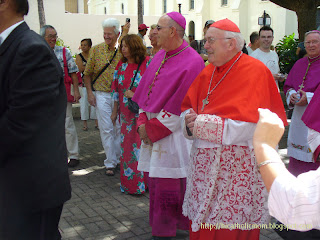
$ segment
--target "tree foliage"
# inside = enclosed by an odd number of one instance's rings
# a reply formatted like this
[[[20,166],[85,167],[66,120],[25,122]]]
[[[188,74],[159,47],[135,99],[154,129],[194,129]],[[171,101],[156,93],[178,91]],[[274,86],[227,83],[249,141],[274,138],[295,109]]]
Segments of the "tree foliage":
[[[320,0],[269,0],[272,2],[280,6],[285,8],[296,12],[298,20],[298,27],[299,37],[300,41],[303,41],[305,32],[316,29],[316,25],[317,7],[320,6]]]

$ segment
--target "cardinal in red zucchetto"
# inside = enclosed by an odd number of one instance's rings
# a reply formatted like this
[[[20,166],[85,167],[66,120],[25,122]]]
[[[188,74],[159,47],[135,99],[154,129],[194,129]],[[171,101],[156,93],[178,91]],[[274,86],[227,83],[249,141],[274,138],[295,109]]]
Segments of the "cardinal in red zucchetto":
[[[277,114],[287,126],[285,111],[280,95],[272,75],[268,68],[261,62],[241,52],[244,44],[244,40],[237,25],[228,19],[224,19],[213,23],[205,35],[205,48],[207,49],[209,65],[199,74],[190,87],[182,103],[182,115],[184,119],[183,130],[186,137],[193,140],[190,164],[187,179],[187,184],[182,213],[190,219],[190,239],[209,239],[230,240],[259,239],[259,224],[269,224],[269,217],[267,203],[267,192],[257,168],[252,142],[253,135],[259,115],[258,108],[266,108]]]

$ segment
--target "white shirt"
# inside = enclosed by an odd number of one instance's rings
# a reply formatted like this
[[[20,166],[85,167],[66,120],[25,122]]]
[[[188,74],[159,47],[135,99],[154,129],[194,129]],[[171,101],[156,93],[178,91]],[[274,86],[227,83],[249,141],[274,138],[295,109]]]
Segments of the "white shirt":
[[[280,72],[279,63],[279,58],[276,52],[271,50],[269,52],[265,52],[263,51],[259,48],[258,48],[249,55],[259,60],[265,64],[271,72],[272,74],[276,74]],[[276,83],[279,89],[278,82],[279,81],[276,81]]]
[[[248,55],[251,55],[253,52],[252,48],[249,46],[247,47]]]
[[[0,34],[0,46],[3,43],[13,30],[17,27],[22,23],[25,21],[23,20],[11,26],[5,30]]]
[[[268,204],[270,215],[272,215],[289,228],[294,230],[305,231],[315,228],[320,230],[320,167],[315,171],[310,171],[306,173],[300,174],[297,178],[288,172],[287,171],[276,178],[271,187],[269,195]],[[314,137],[315,131],[312,131],[313,137],[311,138],[314,144],[314,139],[318,139],[317,146],[320,144],[320,133],[317,131],[318,137]]]
[[[276,52],[271,50],[268,52],[264,52],[259,48],[256,49],[256,50],[252,52],[251,56],[261,61],[268,67],[272,74],[276,74],[277,73],[280,71],[279,66],[279,58]]]

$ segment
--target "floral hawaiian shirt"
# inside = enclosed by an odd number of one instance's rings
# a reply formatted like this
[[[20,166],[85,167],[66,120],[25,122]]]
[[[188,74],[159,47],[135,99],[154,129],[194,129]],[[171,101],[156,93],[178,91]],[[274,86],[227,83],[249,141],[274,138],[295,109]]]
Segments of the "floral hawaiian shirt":
[[[72,73],[77,72],[79,71],[77,66],[68,48],[66,48],[66,58],[68,69],[69,74]],[[64,69],[63,52],[63,48],[65,47],[59,46],[55,46],[54,51],[55,54],[62,68],[64,75]]]
[[[91,48],[89,56],[85,70],[83,75],[90,75],[92,82],[108,62],[108,60],[111,60],[116,50],[117,49],[109,49],[109,45],[102,43]],[[116,55],[112,61],[110,65],[99,77],[96,81],[94,85],[95,90],[100,91],[107,92],[111,92],[111,86],[113,79],[114,71],[122,55],[119,50],[118,50]]]

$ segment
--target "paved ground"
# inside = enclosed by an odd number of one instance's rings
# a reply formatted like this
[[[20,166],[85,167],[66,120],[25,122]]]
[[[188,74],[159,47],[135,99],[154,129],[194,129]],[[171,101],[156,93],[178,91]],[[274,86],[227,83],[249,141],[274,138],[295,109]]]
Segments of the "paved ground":
[[[86,132],[82,131],[82,122],[77,118],[75,121],[79,136],[81,155],[81,164],[70,172],[72,188],[72,199],[65,204],[60,224],[63,240],[80,240],[84,239],[88,240],[131,239],[142,240],[151,238],[151,229],[148,223],[148,216],[149,198],[148,194],[141,196],[126,195],[120,192],[119,188],[120,177],[118,172],[112,177],[106,176],[103,162],[105,155],[100,140],[99,131],[94,129],[94,121],[88,121],[89,130]],[[261,230],[260,240],[282,240],[271,228],[266,230]],[[280,151],[285,162],[286,160],[286,133],[284,139],[280,145]],[[180,231],[175,239],[188,239],[188,232]]]

